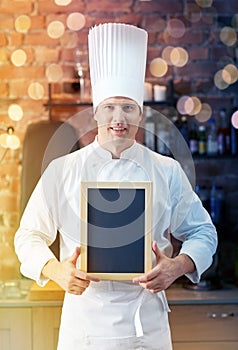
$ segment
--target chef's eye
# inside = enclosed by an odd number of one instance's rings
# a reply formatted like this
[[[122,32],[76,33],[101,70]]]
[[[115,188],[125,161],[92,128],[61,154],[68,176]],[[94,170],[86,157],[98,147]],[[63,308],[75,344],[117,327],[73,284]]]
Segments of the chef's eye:
[[[108,105],[104,105],[104,110],[111,111],[113,110],[114,106],[111,104],[106,104]]]
[[[129,113],[135,111],[136,107],[137,106],[133,105],[129,104],[130,105],[124,105],[123,107],[123,111],[127,113]]]

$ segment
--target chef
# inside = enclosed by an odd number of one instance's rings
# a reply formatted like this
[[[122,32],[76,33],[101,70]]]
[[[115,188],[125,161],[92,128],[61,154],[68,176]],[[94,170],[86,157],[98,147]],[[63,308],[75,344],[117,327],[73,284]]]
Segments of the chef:
[[[129,349],[168,350],[172,348],[168,317],[169,309],[164,291],[179,277],[185,275],[193,282],[197,284],[201,275],[210,265],[217,246],[217,235],[209,216],[194,192],[186,176],[177,161],[153,152],[134,140],[142,117],[145,69],[146,65],[147,39],[146,31],[131,25],[115,23],[108,23],[89,29],[89,52],[90,72],[93,96],[94,117],[98,125],[98,135],[92,143],[77,151],[53,161],[45,171],[32,194],[21,220],[20,226],[15,237],[15,248],[21,263],[21,273],[35,281],[43,287],[51,278],[66,291],[62,312],[58,346],[58,350],[80,350],[87,349],[110,350]],[[151,251],[153,266],[149,272],[130,281],[104,281],[79,269],[78,260],[80,253],[80,181],[150,181],[153,185],[153,240]],[[49,247],[55,239],[58,230],[60,234],[60,262],[56,259]],[[179,254],[173,258],[173,248],[171,242],[171,235],[183,243]]]

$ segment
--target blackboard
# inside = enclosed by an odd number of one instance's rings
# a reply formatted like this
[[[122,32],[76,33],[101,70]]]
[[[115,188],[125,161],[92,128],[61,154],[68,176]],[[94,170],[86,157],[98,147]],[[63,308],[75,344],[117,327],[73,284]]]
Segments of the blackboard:
[[[81,238],[80,269],[91,274],[99,276],[101,279],[122,280],[129,280],[150,270],[152,262],[151,261],[152,212],[151,208],[152,204],[152,187],[151,182],[135,182],[131,183],[117,182],[81,182],[80,204]]]

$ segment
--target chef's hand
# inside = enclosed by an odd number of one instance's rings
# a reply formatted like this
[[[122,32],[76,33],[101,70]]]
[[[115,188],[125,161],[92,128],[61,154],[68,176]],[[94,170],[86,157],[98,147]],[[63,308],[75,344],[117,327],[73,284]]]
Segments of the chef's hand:
[[[76,267],[76,263],[78,258],[80,254],[80,248],[76,247],[75,251],[71,257],[63,262],[60,262],[56,259],[52,259],[48,261],[42,270],[42,275],[54,281],[64,290],[72,294],[81,295],[89,285],[91,281],[97,282],[101,280],[100,279],[80,270]]]
[[[152,242],[152,248],[155,254],[156,258],[156,266],[152,270],[145,274],[135,278],[133,280],[134,283],[138,284],[144,288],[149,290],[153,293],[156,293],[166,289],[179,277],[187,273],[194,272],[195,266],[192,260],[185,254],[178,255],[174,258],[170,258],[165,255],[161,253],[155,241]]]

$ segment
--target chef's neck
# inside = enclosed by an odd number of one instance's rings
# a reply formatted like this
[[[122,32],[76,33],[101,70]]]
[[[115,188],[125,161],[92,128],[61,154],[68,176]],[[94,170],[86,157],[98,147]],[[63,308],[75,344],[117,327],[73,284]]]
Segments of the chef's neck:
[[[121,157],[121,153],[132,146],[134,144],[135,140],[133,139],[125,139],[113,140],[106,142],[102,142],[99,135],[97,137],[98,142],[102,148],[103,148],[111,153],[113,159],[118,159]]]

